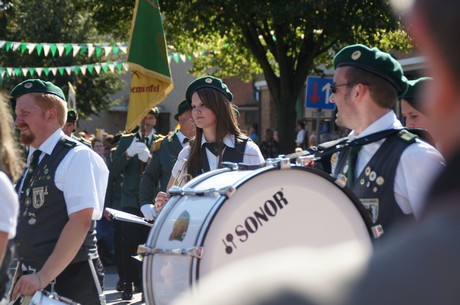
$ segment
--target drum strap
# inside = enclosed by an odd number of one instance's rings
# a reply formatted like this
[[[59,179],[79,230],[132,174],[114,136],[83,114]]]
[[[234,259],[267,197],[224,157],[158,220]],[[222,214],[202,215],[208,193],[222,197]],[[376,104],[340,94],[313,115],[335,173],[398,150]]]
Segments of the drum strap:
[[[93,276],[94,281],[97,289],[101,305],[106,305],[106,299],[99,281],[92,259],[88,259],[88,263],[90,267],[91,272]]]
[[[369,144],[378,141],[404,129],[390,129],[371,134],[367,136],[351,141],[349,141],[347,137],[332,141],[324,143],[315,147],[310,148],[301,152],[292,154],[286,155],[286,157],[291,159],[295,159],[301,156],[312,155],[316,158],[320,158],[331,155],[335,153],[344,149],[349,146],[361,146]]]

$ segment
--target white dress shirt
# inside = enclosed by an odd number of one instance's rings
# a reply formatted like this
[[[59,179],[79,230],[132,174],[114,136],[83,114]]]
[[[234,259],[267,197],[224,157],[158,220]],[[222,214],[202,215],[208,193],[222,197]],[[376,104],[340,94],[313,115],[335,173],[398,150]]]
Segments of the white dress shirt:
[[[248,141],[245,147],[245,150],[242,162],[247,164],[254,165],[260,164],[266,162],[260,151],[259,147],[252,141]],[[188,159],[190,152],[191,146],[187,146],[182,149],[174,166],[172,172],[172,176],[175,180],[179,175],[182,175],[186,174],[185,163]],[[211,171],[217,169],[218,163],[218,156],[216,156],[211,152],[206,148],[207,157],[210,168]],[[235,146],[235,135],[229,134],[224,137],[223,141],[226,146],[234,148]],[[202,136],[202,147],[206,142],[204,136]]]
[[[0,171],[0,196],[1,200],[0,211],[0,231],[8,233],[8,238],[11,239],[15,237],[16,231],[17,219],[18,215],[19,207],[18,197],[16,192],[13,187],[12,183],[6,174],[2,171]]]
[[[411,145],[403,151],[401,158],[396,171],[394,189],[396,201],[404,214],[413,214],[416,218],[420,216],[423,206],[426,193],[439,172],[445,165],[445,161],[441,154],[435,148],[423,141],[417,139],[415,143]],[[381,131],[389,129],[400,129],[404,128],[393,111],[390,111],[372,124],[359,134],[353,131],[349,134],[349,141]],[[386,139],[371,143],[362,147],[359,153],[355,169],[355,177],[358,177],[364,168]]]
[[[63,191],[67,209],[68,215],[87,208],[94,208],[92,219],[97,220],[101,218],[104,207],[104,202],[108,181],[108,177],[109,171],[103,159],[91,149],[85,145],[78,143],[77,146],[70,150],[57,167],[55,175],[55,184],[58,189]],[[46,153],[50,155],[61,137],[65,136],[62,130],[58,128],[39,148],[42,152],[40,158],[40,162]],[[30,160],[35,149],[30,147],[28,160]]]

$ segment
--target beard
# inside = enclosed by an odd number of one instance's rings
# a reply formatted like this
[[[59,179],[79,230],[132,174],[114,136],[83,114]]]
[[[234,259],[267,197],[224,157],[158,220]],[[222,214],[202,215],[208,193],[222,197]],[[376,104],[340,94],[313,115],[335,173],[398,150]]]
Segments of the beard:
[[[33,133],[29,127],[30,126],[24,125],[22,126],[27,126],[27,131],[25,132],[20,132],[20,136],[19,137],[21,143],[25,145],[30,145],[36,138],[35,134]]]

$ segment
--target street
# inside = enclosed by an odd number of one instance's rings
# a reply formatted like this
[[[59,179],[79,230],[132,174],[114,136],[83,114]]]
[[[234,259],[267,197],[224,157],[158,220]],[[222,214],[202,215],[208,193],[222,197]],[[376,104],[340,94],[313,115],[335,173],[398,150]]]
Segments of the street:
[[[141,293],[137,293],[133,294],[133,299],[129,301],[123,300],[121,298],[121,292],[116,291],[116,286],[118,279],[118,277],[115,266],[110,265],[105,267],[105,288],[104,292],[106,296],[107,304],[121,304],[125,305],[130,304],[137,304],[135,305],[145,304],[141,299]]]

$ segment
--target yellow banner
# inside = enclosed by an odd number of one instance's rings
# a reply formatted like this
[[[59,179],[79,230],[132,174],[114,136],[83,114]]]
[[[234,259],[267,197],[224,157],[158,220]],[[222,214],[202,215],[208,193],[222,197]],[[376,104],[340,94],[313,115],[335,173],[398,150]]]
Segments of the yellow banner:
[[[127,132],[132,131],[142,120],[146,116],[150,109],[159,104],[170,92],[173,88],[173,84],[167,79],[164,81],[156,77],[151,76],[137,70],[133,70],[131,80],[130,96],[128,114],[127,120],[125,128]]]

